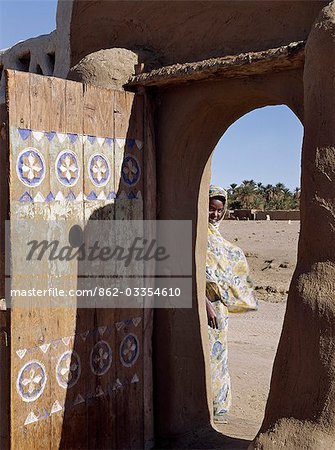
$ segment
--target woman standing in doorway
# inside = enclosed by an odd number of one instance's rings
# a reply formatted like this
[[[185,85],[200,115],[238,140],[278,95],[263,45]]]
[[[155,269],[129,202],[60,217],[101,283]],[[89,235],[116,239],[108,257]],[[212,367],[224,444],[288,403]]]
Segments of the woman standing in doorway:
[[[227,209],[227,193],[222,187],[210,186],[209,197],[208,245],[206,263],[206,308],[208,321],[213,397],[214,423],[226,423],[225,416],[229,410],[231,403],[231,389],[228,368],[227,338],[228,324],[228,312],[241,312],[257,309],[257,301],[254,296],[252,285],[249,275],[249,270],[245,255],[241,249],[224,239],[219,232],[219,226]]]

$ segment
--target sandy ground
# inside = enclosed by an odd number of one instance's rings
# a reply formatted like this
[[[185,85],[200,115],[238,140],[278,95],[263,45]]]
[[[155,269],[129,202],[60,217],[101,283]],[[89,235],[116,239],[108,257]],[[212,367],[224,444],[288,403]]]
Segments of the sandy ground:
[[[293,221],[289,223],[285,221],[224,221],[220,230],[223,236],[228,240],[239,246],[247,256],[258,299],[273,302],[286,301],[289,285],[296,263],[296,256],[300,225],[300,221]]]
[[[259,311],[242,314],[230,314],[229,331],[229,366],[232,382],[233,405],[226,425],[221,425],[218,430],[228,436],[248,440],[253,439],[262,422],[270,381],[273,362],[279,339],[285,310],[288,287],[296,264],[296,256],[300,222],[268,221],[224,221],[221,230],[223,236],[243,249],[247,257],[259,302]],[[247,448],[243,445],[233,448]]]

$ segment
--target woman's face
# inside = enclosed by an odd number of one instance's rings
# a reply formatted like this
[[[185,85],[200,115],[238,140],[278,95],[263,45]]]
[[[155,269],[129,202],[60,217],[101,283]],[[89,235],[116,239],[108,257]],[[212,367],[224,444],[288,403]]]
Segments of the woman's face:
[[[224,204],[222,201],[216,198],[210,198],[209,205],[209,222],[213,224],[214,224],[221,220],[223,216],[225,211]]]

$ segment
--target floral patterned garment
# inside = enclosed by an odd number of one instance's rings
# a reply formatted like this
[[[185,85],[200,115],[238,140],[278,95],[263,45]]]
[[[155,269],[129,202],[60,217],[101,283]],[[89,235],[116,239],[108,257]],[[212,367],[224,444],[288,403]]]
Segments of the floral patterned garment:
[[[257,301],[254,296],[252,285],[249,275],[249,268],[243,251],[223,238],[215,225],[209,223],[208,230],[208,245],[206,263],[206,296],[211,301],[217,315],[218,330],[208,326],[210,348],[214,415],[219,418],[228,412],[231,404],[231,390],[228,366],[227,334],[228,328],[228,312],[241,312],[257,309]]]

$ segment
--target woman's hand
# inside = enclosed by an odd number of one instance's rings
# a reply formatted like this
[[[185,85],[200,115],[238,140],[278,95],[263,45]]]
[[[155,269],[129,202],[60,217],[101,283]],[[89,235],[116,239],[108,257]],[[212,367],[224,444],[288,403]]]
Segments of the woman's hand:
[[[211,302],[206,298],[206,309],[208,321],[208,325],[215,329],[219,328],[218,327],[217,318],[215,310]]]

